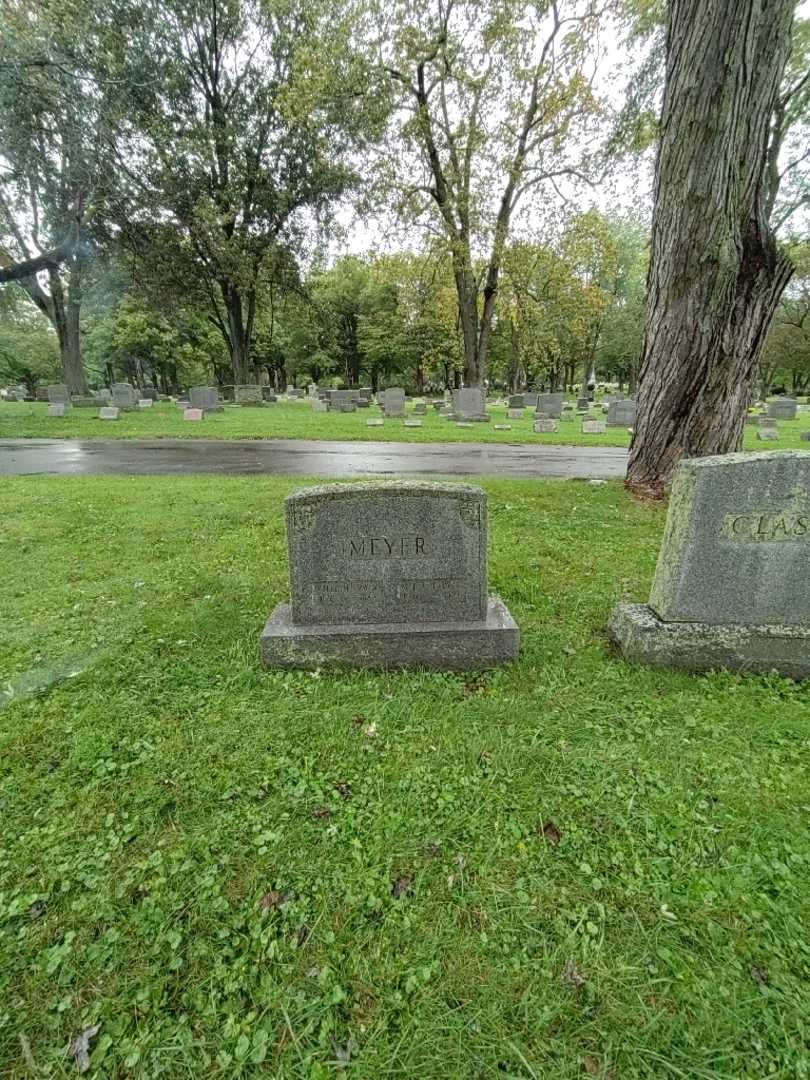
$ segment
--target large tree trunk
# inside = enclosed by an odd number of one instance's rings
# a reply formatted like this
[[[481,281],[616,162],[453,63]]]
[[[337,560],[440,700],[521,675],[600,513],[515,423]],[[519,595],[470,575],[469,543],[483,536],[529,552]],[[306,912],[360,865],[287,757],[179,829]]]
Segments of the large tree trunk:
[[[81,360],[80,333],[81,285],[82,270],[79,265],[71,265],[68,275],[68,287],[66,296],[58,270],[49,271],[51,302],[51,320],[56,331],[59,344],[64,383],[72,395],[87,396],[88,390]]]
[[[680,458],[730,452],[740,447],[746,406],[764,340],[777,303],[791,275],[793,265],[779,252],[768,221],[773,202],[768,156],[772,119],[789,50],[794,0],[670,0],[666,79],[657,165],[647,315],[639,374],[638,414],[628,468],[627,487],[640,496],[661,498]]]
[[[479,362],[478,347],[479,324],[478,319],[478,292],[475,278],[469,259],[460,256],[454,256],[453,264],[458,304],[459,317],[464,353],[464,385],[469,386],[479,386],[483,378]]]
[[[250,340],[246,328],[241,295],[238,290],[229,282],[223,281],[220,285],[227,314],[228,344],[230,352],[235,385],[251,383]]]

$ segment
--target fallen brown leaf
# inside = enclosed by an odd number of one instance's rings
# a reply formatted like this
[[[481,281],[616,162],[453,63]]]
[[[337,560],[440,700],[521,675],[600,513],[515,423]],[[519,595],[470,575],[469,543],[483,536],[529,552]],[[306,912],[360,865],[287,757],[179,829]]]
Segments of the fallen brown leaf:
[[[406,875],[395,880],[392,886],[391,892],[393,897],[396,899],[409,892],[412,883],[412,879]]]
[[[326,806],[323,806],[318,808],[313,811],[313,817],[321,819],[327,818],[331,816],[332,812],[330,808]]]
[[[279,906],[282,901],[282,894],[272,889],[261,898],[260,905],[263,912]]]
[[[334,784],[335,790],[340,794],[342,798],[347,799],[352,796],[352,790],[350,784],[340,781]]]
[[[542,834],[549,843],[556,846],[560,841],[562,837],[561,831],[554,821],[548,821],[542,825]]]
[[[751,976],[754,981],[762,985],[766,985],[770,983],[770,978],[768,970],[764,968],[752,967],[750,971]]]
[[[592,1055],[586,1055],[583,1061],[585,1072],[591,1075],[598,1075],[601,1069],[601,1064],[598,1058]]]

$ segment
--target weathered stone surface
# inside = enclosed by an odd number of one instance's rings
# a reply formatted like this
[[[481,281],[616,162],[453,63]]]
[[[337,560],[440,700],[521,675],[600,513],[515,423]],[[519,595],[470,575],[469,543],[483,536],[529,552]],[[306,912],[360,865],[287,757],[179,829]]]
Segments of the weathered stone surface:
[[[100,395],[98,397],[86,396],[80,396],[71,398],[71,406],[75,408],[97,408],[101,405],[109,401],[109,397],[105,398]]]
[[[116,406],[104,406],[99,409],[98,418],[102,420],[119,420],[120,409]]]
[[[452,414],[455,419],[465,422],[487,422],[491,419],[486,412],[486,400],[485,391],[476,387],[470,387],[452,391]]]
[[[515,408],[509,408],[507,411],[507,415],[509,419],[522,419],[524,414],[524,410],[520,406]]]
[[[329,412],[329,407],[328,402],[324,399],[314,398],[312,400],[312,408],[314,412]]]
[[[618,400],[610,403],[607,407],[607,420],[606,422],[608,427],[624,427],[633,426],[636,421],[636,406],[633,401],[625,400]]]
[[[517,655],[518,629],[499,600],[488,600],[486,585],[486,496],[480,489],[467,485],[407,482],[335,485],[304,490],[289,497],[285,503],[290,570],[291,601],[274,611],[262,637],[262,656],[271,666],[313,666],[327,661],[359,666],[404,667],[412,664],[451,669],[486,666]]]
[[[682,462],[672,489],[668,519],[650,598],[650,607],[666,621],[746,625],[810,625],[810,453],[802,450],[759,453],[739,453]]]
[[[761,441],[778,441],[779,437],[779,433],[776,427],[772,427],[760,427],[757,431],[757,438]]]
[[[198,422],[203,420],[204,414],[203,409],[189,407],[184,410],[183,415],[183,421],[193,421]]]
[[[136,408],[137,397],[134,389],[129,383],[114,383],[112,389],[112,397],[113,405],[121,409],[127,410]]]
[[[416,416],[422,416],[426,415],[427,411],[427,406],[425,402],[416,402],[413,409],[413,414]]]
[[[701,671],[721,667],[745,671],[778,671],[793,678],[810,676],[810,575],[806,574],[810,552],[810,452],[784,451],[753,454],[735,454],[682,462],[673,486],[667,523],[648,605],[617,605],[609,629],[627,657],[653,664]]]
[[[263,662],[270,667],[310,669],[326,665],[364,669],[369,668],[395,669],[407,667],[421,667],[442,671],[460,671],[493,667],[516,659],[519,646],[519,629],[501,599],[491,598],[488,603],[485,619],[477,623],[393,624],[350,626],[297,626],[292,622],[290,604],[279,605],[268,620],[260,643]]]
[[[405,414],[405,393],[404,389],[397,387],[385,389],[383,397],[383,403],[384,413],[386,417],[403,417]]]
[[[65,403],[56,403],[48,405],[47,415],[50,417],[65,418],[70,410],[70,405]]]
[[[512,424],[496,424],[492,426],[494,430],[512,430]]]
[[[768,404],[767,409],[767,415],[774,419],[781,419],[790,420],[795,419],[797,412],[797,408],[798,402],[794,399],[785,397],[781,397]]]
[[[423,425],[423,421],[418,419],[405,419],[403,426],[409,428],[421,428]]]
[[[651,666],[694,672],[722,669],[754,673],[767,673],[774,670],[790,678],[801,679],[810,677],[810,628],[792,627],[715,625],[695,622],[666,622],[660,619],[648,605],[621,603],[614,608],[608,628],[610,635],[620,646],[626,660]]]
[[[555,419],[540,419],[534,421],[533,429],[534,433],[552,433],[558,431],[558,423]]]
[[[509,396],[508,401],[508,407],[511,409],[518,409],[522,410],[525,406],[525,394],[514,394]]]
[[[208,386],[197,386],[191,388],[189,394],[190,404],[192,408],[199,409],[205,412],[210,412],[221,411],[218,395],[216,388]]]
[[[261,385],[255,384],[240,384],[234,386],[234,399],[237,404],[245,406],[261,406],[265,403]]]
[[[70,404],[70,395],[66,384],[52,384],[47,386],[47,401],[51,404]]]
[[[606,431],[606,424],[601,421],[584,419],[582,422],[581,430],[583,434],[604,434]]]
[[[538,395],[536,404],[537,410],[545,413],[551,418],[559,418],[562,413],[564,398],[564,393],[544,393]]]
[[[366,421],[366,426],[371,427],[380,427],[384,426],[384,418],[371,418]]]
[[[153,407],[154,401],[150,398],[142,398],[138,400],[137,405],[139,410],[147,409]]]

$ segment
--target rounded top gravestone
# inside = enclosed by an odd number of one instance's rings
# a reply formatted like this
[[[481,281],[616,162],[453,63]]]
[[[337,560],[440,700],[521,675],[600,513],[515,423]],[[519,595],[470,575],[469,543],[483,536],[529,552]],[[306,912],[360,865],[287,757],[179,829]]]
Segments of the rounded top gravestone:
[[[285,503],[290,575],[290,602],[277,605],[262,634],[262,656],[267,666],[312,667],[331,662],[357,667],[425,666],[441,670],[463,670],[501,663],[517,656],[520,632],[502,601],[487,594],[487,525],[485,492],[471,485],[408,481],[325,485],[306,489],[289,496]]]
[[[445,622],[482,620],[486,615],[486,496],[481,489],[468,485],[392,482],[381,484],[337,484],[307,489],[287,497],[286,508],[293,620],[299,624]]]

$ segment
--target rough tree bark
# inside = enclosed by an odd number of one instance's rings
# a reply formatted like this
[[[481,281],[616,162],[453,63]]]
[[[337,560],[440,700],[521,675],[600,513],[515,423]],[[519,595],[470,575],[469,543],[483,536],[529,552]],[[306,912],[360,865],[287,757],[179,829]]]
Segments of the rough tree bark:
[[[647,315],[639,374],[638,414],[626,481],[628,488],[641,497],[661,498],[681,457],[728,453],[740,447],[747,401],[765,336],[779,299],[794,267],[777,247],[770,220],[779,179],[774,160],[783,134],[774,120],[780,104],[780,86],[790,48],[794,0],[670,0],[666,77],[657,165]]]

